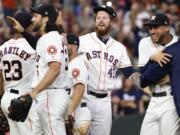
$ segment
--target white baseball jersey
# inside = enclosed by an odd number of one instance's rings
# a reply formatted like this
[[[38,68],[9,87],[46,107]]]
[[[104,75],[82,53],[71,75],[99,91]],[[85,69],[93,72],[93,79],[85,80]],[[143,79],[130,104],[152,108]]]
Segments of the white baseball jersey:
[[[177,36],[173,36],[173,38],[167,45],[163,46],[159,44],[154,44],[151,39],[151,37],[147,37],[142,39],[141,40],[139,43],[139,55],[138,66],[141,67],[143,66],[149,61],[150,57],[160,51],[164,50],[164,48],[172,44],[178,40],[178,37]]]
[[[2,69],[3,76],[5,84],[5,89],[12,88],[22,90],[30,90],[32,81],[33,80],[33,76],[35,65],[35,61],[36,53],[35,51],[24,38],[20,38],[18,39],[11,39],[6,42],[1,46],[0,47],[0,69]]]
[[[88,64],[86,58],[87,57],[83,54],[82,54],[73,59],[69,64],[69,80],[71,83],[71,95],[72,95],[74,91],[73,86],[74,86],[79,83],[81,83],[85,85],[85,89],[83,97],[81,100],[81,102],[77,108],[75,112],[75,129],[80,128],[80,126],[82,126],[86,123],[90,121],[91,121],[91,115],[90,110],[86,107],[81,107],[81,103],[86,103],[87,88],[88,72]]]
[[[164,46],[163,46],[159,44],[154,44],[151,39],[151,37],[147,37],[142,39],[141,40],[139,44],[139,55],[138,66],[141,67],[143,66],[149,61],[150,57],[160,51],[164,50],[164,48],[174,43],[178,40],[178,37],[177,36],[173,36],[173,38],[169,43]],[[165,91],[167,90],[171,90],[171,88],[172,87],[168,86],[161,87],[158,85],[157,84],[155,88],[152,88],[152,91],[159,92]]]
[[[88,64],[86,58],[87,57],[83,54],[81,55],[80,55],[72,60],[69,64],[68,69],[69,67],[68,71],[69,69],[68,73],[69,73],[68,77],[70,85],[70,87],[72,87],[79,83],[81,83],[85,85],[86,86],[87,86],[88,74]],[[86,92],[84,92],[84,97],[85,95],[86,94],[88,93]],[[72,90],[73,92],[73,87]],[[72,92],[71,93],[72,95]]]
[[[44,35],[38,40],[36,50],[37,51],[36,64],[37,72],[35,72],[35,76],[33,82],[32,87],[35,87],[43,78],[47,72],[47,71],[49,68],[48,63],[51,62],[55,61],[61,63],[61,68],[60,73],[56,78],[54,81],[48,88],[59,89],[64,89],[67,85],[67,80],[66,82],[68,75],[68,59],[67,48],[64,42],[62,41],[65,41],[64,37],[60,35],[57,31],[51,31]]]
[[[131,66],[131,63],[126,51],[126,49],[122,44],[110,37],[106,45],[97,37],[95,32],[81,36],[80,39],[80,45],[79,50],[80,54],[85,52],[90,65],[89,72],[90,72],[88,82],[88,87],[90,87],[90,89],[100,91],[100,92],[113,90],[115,85],[114,82],[115,75],[118,68],[122,68],[126,67]]]

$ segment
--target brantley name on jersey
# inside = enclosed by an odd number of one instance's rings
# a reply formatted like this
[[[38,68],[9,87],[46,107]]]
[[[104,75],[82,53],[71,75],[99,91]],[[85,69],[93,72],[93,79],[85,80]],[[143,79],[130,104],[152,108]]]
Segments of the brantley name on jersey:
[[[8,54],[12,54],[16,55],[25,60],[26,60],[31,57],[31,55],[25,51],[17,47],[6,47],[4,48],[2,49],[4,50],[0,50],[0,57],[1,57]]]

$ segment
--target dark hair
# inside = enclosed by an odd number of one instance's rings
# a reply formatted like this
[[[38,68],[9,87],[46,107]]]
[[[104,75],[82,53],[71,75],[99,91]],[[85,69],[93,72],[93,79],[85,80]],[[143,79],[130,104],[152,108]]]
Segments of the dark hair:
[[[51,21],[50,17],[47,23],[46,28],[45,30],[47,34],[49,32],[52,31],[58,31],[58,28],[54,21]]]

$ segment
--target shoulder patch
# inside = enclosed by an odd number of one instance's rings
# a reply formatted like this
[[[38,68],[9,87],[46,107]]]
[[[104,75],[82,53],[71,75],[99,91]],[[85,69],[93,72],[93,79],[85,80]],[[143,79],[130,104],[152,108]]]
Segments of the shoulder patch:
[[[50,45],[47,49],[48,54],[53,55],[55,55],[57,53],[57,49],[56,46],[52,45]]]
[[[76,68],[72,70],[72,75],[73,79],[77,78],[80,74],[80,70]]]

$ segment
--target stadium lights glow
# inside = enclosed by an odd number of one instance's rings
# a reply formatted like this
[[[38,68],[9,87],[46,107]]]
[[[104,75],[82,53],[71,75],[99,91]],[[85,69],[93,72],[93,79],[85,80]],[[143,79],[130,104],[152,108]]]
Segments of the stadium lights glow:
[[[109,1],[105,4],[110,7],[112,6],[112,3],[113,2]]]

